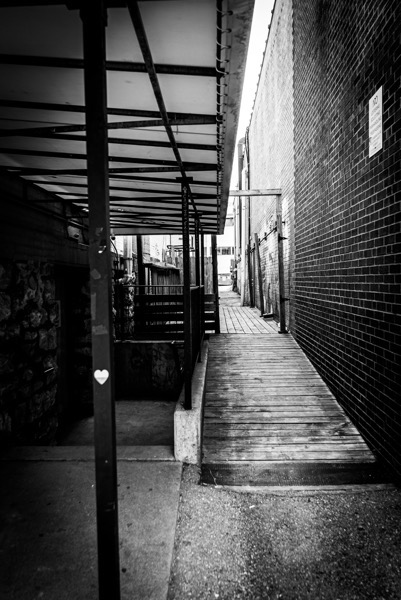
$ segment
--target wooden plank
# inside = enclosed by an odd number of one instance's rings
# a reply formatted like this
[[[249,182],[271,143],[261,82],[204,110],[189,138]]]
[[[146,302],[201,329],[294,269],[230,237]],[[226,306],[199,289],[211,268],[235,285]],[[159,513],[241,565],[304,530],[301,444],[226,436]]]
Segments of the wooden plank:
[[[336,422],[342,423],[343,419],[341,415],[335,416],[318,416],[314,415],[310,416],[290,416],[286,415],[282,416],[276,415],[270,415],[266,414],[259,415],[252,420],[248,415],[242,416],[238,415],[231,417],[227,415],[223,417],[209,417],[205,416],[205,426],[211,423],[240,423],[249,425],[255,423],[270,425],[272,423],[310,423],[312,424]]]
[[[261,375],[254,372],[248,373],[245,371],[235,372],[230,375],[225,369],[225,372],[219,372],[211,371],[209,380],[212,384],[215,381],[219,381],[224,384],[232,383],[234,386],[239,382],[245,385],[249,385],[251,383],[259,383],[258,387],[272,385],[293,385],[298,382],[303,385],[306,385],[309,381],[311,386],[312,385],[326,386],[318,375],[313,373],[311,374],[287,373],[284,381],[281,380],[277,374]],[[165,319],[165,316],[160,315],[160,319]],[[173,318],[168,319],[173,321]]]
[[[284,382],[281,386],[269,387],[269,389],[263,388],[265,394],[274,395],[280,395],[281,392],[284,395],[292,395],[296,394],[301,395],[308,395],[306,396],[323,394],[327,389],[323,386],[299,386],[293,385],[289,387]],[[221,392],[226,394],[232,394],[241,389],[241,388],[225,385],[221,387]],[[258,386],[244,385],[243,390],[250,396],[254,393],[258,393]],[[207,383],[206,392],[208,392],[210,388],[211,383]]]
[[[303,407],[299,406],[295,407],[252,407],[252,409],[245,407],[234,408],[229,411],[222,409],[211,407],[205,407],[205,418],[211,418],[215,417],[224,418],[228,413],[234,420],[238,417],[251,420],[255,419],[259,419],[260,416],[275,416],[284,418],[293,416],[297,416],[301,417],[306,416],[310,417],[315,416],[342,416],[342,412],[336,407]]]
[[[288,390],[288,394],[293,394],[301,389],[305,392],[309,391],[308,395],[312,396],[318,394],[324,394],[328,388],[322,381],[317,381],[309,384],[300,382],[297,386],[297,380],[287,381],[281,381],[275,380],[271,382],[268,380],[259,380],[251,379],[247,381],[239,379],[233,383],[226,381],[220,382],[220,378],[211,378],[207,383],[207,389],[214,389],[217,384],[222,383],[219,387],[220,391],[225,393],[230,392],[234,393],[238,391],[243,391],[250,394],[254,392],[259,392],[264,391],[265,394],[273,394],[276,390],[280,393],[284,390]]]
[[[244,463],[254,464],[266,461],[278,463],[304,461],[311,464],[327,463],[368,463],[374,461],[374,457],[364,441],[336,401],[332,393],[291,336],[277,336],[278,323],[261,320],[254,310],[247,307],[225,307],[222,302],[222,313],[229,319],[231,332],[210,339],[204,420],[203,446],[206,460],[210,463],[219,461],[225,464]]]
[[[229,431],[238,432],[258,431],[259,430],[263,431],[276,432],[290,431],[297,432],[297,436],[301,430],[302,432],[322,430],[323,431],[338,431],[340,433],[354,427],[348,419],[339,420],[334,421],[330,420],[324,423],[319,422],[305,423],[293,423],[289,422],[268,424],[264,423],[254,423],[250,428],[249,424],[239,422],[229,423],[223,423],[220,419],[213,423],[208,423],[204,431],[204,435],[208,435],[208,431],[222,431],[222,433]]]
[[[238,390],[234,393],[228,396],[225,392],[215,391],[213,389],[208,391],[208,396],[206,402],[207,405],[212,405],[219,404],[226,405],[228,409],[232,405],[244,403],[251,405],[259,405],[265,403],[274,403],[282,405],[287,403],[290,404],[300,404],[305,405],[309,403],[311,404],[324,403],[329,404],[333,403],[337,406],[339,405],[329,393],[325,394],[309,394],[311,395],[286,394],[280,393],[275,395],[270,393],[265,390],[260,391],[256,391],[251,395],[245,390]]]
[[[369,450],[364,441],[360,439],[348,440],[323,440],[313,442],[306,440],[302,440],[298,442],[283,440],[275,441],[270,438],[256,438],[243,439],[218,440],[214,440],[213,443],[209,442],[204,445],[204,449],[216,451],[221,450],[231,451],[233,449],[237,451],[244,450],[244,451],[253,450],[261,451],[265,449],[287,451],[300,450],[304,451],[309,450],[315,452],[334,450]]]
[[[251,321],[249,320],[245,320],[242,316],[241,312],[236,310],[233,308],[229,308],[228,310],[230,314],[232,319],[237,325],[238,330],[243,332],[246,333],[252,333],[251,325]]]
[[[228,332],[231,333],[235,332],[235,326],[231,318],[230,314],[226,311],[224,311],[224,314],[226,323],[226,327]]]
[[[306,409],[339,410],[337,405],[331,400],[312,402],[300,403],[298,398],[294,396],[294,400],[292,401],[280,402],[279,400],[263,399],[248,401],[244,400],[240,400],[236,402],[218,401],[211,403],[209,398],[206,404],[205,410],[209,409],[232,410],[237,410],[242,411],[247,410],[249,411],[251,407],[256,409],[256,411],[265,410],[273,410],[284,411],[289,410],[293,411],[298,409],[302,410]]]
[[[330,436],[321,434],[319,431],[317,435],[297,435],[290,431],[285,433],[269,433],[258,430],[257,432],[253,431],[254,435],[241,436],[233,435],[220,435],[214,436],[209,434],[203,438],[204,447],[210,448],[223,446],[229,448],[233,446],[238,446],[246,444],[264,445],[267,444],[279,445],[284,444],[292,444],[296,445],[303,444],[331,443],[337,442],[341,445],[346,442],[353,442],[362,444],[366,447],[365,443],[362,441],[358,432],[350,434],[345,438],[337,436],[333,434]]]
[[[311,461],[316,462],[339,461],[343,462],[348,461],[356,461],[375,462],[373,455],[368,451],[320,451],[315,453],[306,451],[284,451],[276,450],[272,451],[268,450],[264,451],[250,450],[247,452],[237,452],[233,451],[223,452],[204,452],[204,461],[214,461],[212,462],[228,460],[230,461],[239,460],[257,461],[257,460],[290,461]]]
[[[332,438],[337,439],[345,439],[350,436],[361,436],[356,428],[351,424],[341,430],[337,427],[333,426],[329,423],[324,425],[318,424],[286,424],[281,425],[277,424],[273,426],[252,427],[243,429],[235,428],[231,428],[223,424],[209,424],[207,431],[204,432],[203,439],[205,440],[222,439],[226,441],[230,439],[255,438],[263,437],[265,438],[288,439],[312,439],[316,438],[321,439],[328,439]]]

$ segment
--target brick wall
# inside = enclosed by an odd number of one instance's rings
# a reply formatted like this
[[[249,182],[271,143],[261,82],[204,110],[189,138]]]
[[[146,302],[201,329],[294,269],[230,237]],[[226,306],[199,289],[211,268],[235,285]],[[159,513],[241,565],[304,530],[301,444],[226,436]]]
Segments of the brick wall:
[[[281,188],[284,226],[283,235],[288,239],[284,241],[285,285],[285,296],[290,298],[290,303],[287,302],[287,325],[291,328],[289,307],[293,297],[293,274],[290,266],[294,260],[294,164],[293,141],[293,88],[292,65],[292,2],[288,0],[277,0],[270,29],[253,112],[249,129],[249,183],[251,189],[272,188]],[[275,226],[276,197],[251,198],[251,213],[250,230],[253,246],[255,232],[261,241],[259,246],[262,269],[262,283],[266,312],[273,311],[277,319],[279,312],[278,275],[277,256],[277,233],[271,233]],[[258,278],[255,277],[255,304],[259,307],[259,291]],[[267,24],[269,14],[265,16]]]
[[[401,384],[399,363],[401,344],[400,252],[401,248],[400,219],[400,128],[401,118],[400,87],[401,63],[399,29],[401,18],[399,0],[366,0],[362,2],[312,0],[306,3],[301,0],[293,0],[294,36],[294,93],[295,179],[296,212],[295,220],[295,332],[297,340],[317,367],[371,446],[397,469],[401,471]],[[383,149],[368,158],[368,101],[382,85],[383,92]]]

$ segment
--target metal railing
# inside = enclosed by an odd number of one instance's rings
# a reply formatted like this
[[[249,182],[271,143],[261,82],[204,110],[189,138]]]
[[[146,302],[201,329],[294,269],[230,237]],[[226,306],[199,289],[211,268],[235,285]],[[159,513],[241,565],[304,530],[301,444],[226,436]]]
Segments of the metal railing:
[[[183,285],[179,284],[178,285],[162,284],[158,284],[154,285],[132,285],[135,295],[150,295],[173,294],[183,294]]]

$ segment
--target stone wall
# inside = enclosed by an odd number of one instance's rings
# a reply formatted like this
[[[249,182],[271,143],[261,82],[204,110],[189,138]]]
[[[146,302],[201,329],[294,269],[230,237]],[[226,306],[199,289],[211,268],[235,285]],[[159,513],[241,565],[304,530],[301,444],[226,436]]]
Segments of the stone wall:
[[[32,185],[14,175],[2,172],[0,178],[1,217],[0,222],[0,439],[2,443],[16,443],[29,444],[52,443],[61,427],[84,406],[91,408],[92,402],[90,319],[90,307],[87,233],[84,220],[71,208],[55,200],[53,195]],[[78,220],[82,226],[82,234],[78,240],[69,236],[68,226],[70,218]]]
[[[53,268],[50,264],[30,262],[22,263],[13,263],[4,260],[0,265],[0,435],[2,439],[33,443],[53,440],[58,424],[58,417],[56,404],[57,384],[57,329],[59,317],[59,305],[56,301]]]

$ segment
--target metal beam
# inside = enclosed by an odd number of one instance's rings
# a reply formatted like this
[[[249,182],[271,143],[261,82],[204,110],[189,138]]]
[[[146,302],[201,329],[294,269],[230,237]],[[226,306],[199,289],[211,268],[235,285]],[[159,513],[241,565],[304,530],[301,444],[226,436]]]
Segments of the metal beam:
[[[176,185],[176,180],[171,178],[153,177],[140,176],[118,175],[112,176],[111,174],[110,179],[131,182],[140,182],[163,183],[167,183],[172,185]],[[67,185],[75,185],[79,186],[86,187],[86,179],[82,184],[78,183],[74,183],[65,182],[57,183],[57,181],[48,181],[44,180],[40,181],[36,180],[26,180],[34,183],[38,182],[39,184],[62,185],[64,183]],[[205,187],[216,186],[216,182],[195,180],[192,183],[193,186]],[[174,190],[168,191],[164,188],[163,193],[174,194],[178,193]],[[86,177],[83,175],[78,175],[78,177]],[[109,176],[111,172],[109,168]],[[112,189],[111,187],[108,189]]]
[[[150,233],[151,234],[155,232],[163,234],[173,232],[179,234],[182,232],[182,224],[172,225],[169,224],[165,226],[163,225],[156,225],[152,223],[138,223],[129,227],[127,224],[121,225],[113,225],[112,227],[113,231],[118,232],[119,235],[137,235],[141,234],[146,235]]]
[[[133,197],[124,196],[110,195],[110,202],[118,200],[119,201],[128,203],[132,202],[155,203],[159,202],[177,206],[181,204],[180,201],[174,202],[175,198],[171,196],[164,197],[162,196],[131,196]],[[59,197],[64,196],[74,196],[74,198],[62,198],[65,200],[79,200],[87,198],[87,194],[76,193],[72,191],[63,191],[61,192],[55,192]],[[209,204],[202,204],[202,206],[208,206],[211,208],[216,208]],[[164,193],[161,190],[160,193]],[[214,198],[206,197],[212,199]]]
[[[48,103],[28,101],[0,99],[0,106],[12,108],[20,108],[32,110],[36,110],[85,113],[85,106],[81,105],[68,104]],[[107,107],[107,115],[113,115],[156,119],[160,123],[160,115],[159,111],[155,111],[144,109],[132,109]],[[168,112],[169,121],[180,120],[184,121],[188,118],[193,118],[197,121],[203,121],[199,124],[216,124],[216,115],[211,115],[190,113],[172,112]]]
[[[108,155],[107,138],[105,50],[105,11],[102,0],[98,0],[82,11],[85,66],[84,74],[87,134],[87,155],[89,202],[89,255],[92,327],[92,351],[95,430],[95,451],[99,592],[99,600],[120,599],[120,584],[116,446],[114,395],[114,375],[111,286],[111,264],[108,186]]]
[[[147,213],[151,211],[157,211],[157,214],[163,214],[164,210],[168,212],[170,211],[181,215],[181,207],[177,204],[167,205],[163,203],[158,204],[144,205],[143,203],[131,204],[116,202],[110,202],[110,209],[119,207],[120,208],[124,208],[128,213],[130,208],[135,209],[141,209]],[[215,212],[214,208],[210,206],[210,212],[214,214]],[[190,206],[189,210],[194,212],[192,207]],[[80,203],[82,202],[80,199],[76,201]],[[74,198],[70,200],[74,203]]]
[[[66,141],[76,141],[85,143],[86,139],[86,135],[80,135],[65,133],[53,133],[50,127],[47,133],[29,133],[29,129],[24,129],[25,133],[21,134],[25,137],[31,137],[43,139],[48,139]],[[108,144],[152,147],[171,148],[170,143],[156,140],[143,140],[124,138],[118,138],[108,137]],[[190,149],[202,151],[216,151],[216,145],[210,144],[178,143],[177,146],[183,149]],[[9,132],[13,130],[0,130],[0,137],[13,137],[9,134],[5,136],[4,132]],[[159,126],[163,126],[162,122]]]
[[[145,210],[152,209],[160,209],[165,206],[170,208],[175,206],[180,212],[181,208],[181,202],[173,202],[170,197],[152,197],[148,198],[144,197],[131,197],[109,196],[110,206],[117,204],[128,207],[130,206],[134,207],[137,205],[142,206]],[[35,199],[31,202],[40,204],[58,202],[67,203],[75,203],[86,204],[88,199],[88,194],[79,194],[72,192],[56,192],[56,193],[45,190],[49,193],[49,197]],[[199,203],[198,206],[205,210],[215,211],[215,207],[213,205],[205,203]],[[74,196],[68,199],[64,196]],[[192,205],[189,210],[193,210]],[[50,196],[52,193],[54,197]],[[158,204],[162,206],[155,206]]]
[[[5,165],[0,165],[0,169],[5,169],[10,172],[23,175],[73,175],[87,175],[87,169],[56,169],[48,169],[24,167]],[[150,166],[142,167],[135,167],[123,168],[117,167],[113,168],[109,168],[109,174],[142,173],[164,173],[169,172],[173,173],[179,171],[179,167],[176,163],[174,166],[162,166],[154,167]],[[216,165],[204,164],[199,163],[198,165],[191,164],[188,170],[195,172],[216,171]]]
[[[109,190],[118,191],[138,192],[147,193],[161,193],[164,195],[174,196],[180,200],[179,191],[175,190],[166,190],[164,187],[163,190],[154,189],[118,186],[113,186],[109,185]],[[65,181],[61,182],[41,180],[42,181],[34,180],[30,180],[31,183],[38,185],[43,185],[73,187],[84,188],[88,187],[86,181],[81,183],[71,182]],[[215,195],[204,193],[196,193],[192,195],[197,199],[215,199]],[[160,180],[152,178],[152,182],[156,182]],[[59,194],[69,193],[67,192],[59,192]],[[167,200],[170,198],[162,198]]]
[[[115,180],[128,181],[145,181],[155,183],[167,183],[173,185],[177,182],[175,179],[159,177],[134,176],[126,175],[118,175],[118,174],[111,178]],[[192,180],[192,186],[203,187],[216,187],[216,181],[210,181]],[[207,168],[202,170],[210,170]]]
[[[84,63],[83,59],[78,59],[63,57],[50,57],[26,55],[0,54],[0,64],[6,64],[26,66],[33,66],[57,68],[83,69]],[[206,77],[216,78],[217,74],[216,69],[212,67],[160,64],[155,64],[154,66],[156,73],[164,75],[170,75]],[[120,61],[111,61],[109,60],[105,62],[107,71],[146,73],[147,71],[145,64],[136,62]]]
[[[282,193],[282,189],[257,189],[253,190],[229,190],[229,196],[238,197],[266,196],[276,196]]]
[[[74,124],[76,125],[66,125],[42,127],[23,128],[13,129],[9,128],[5,129],[0,129],[0,137],[17,137],[15,136],[65,139],[76,139],[72,136],[65,137],[60,135],[62,133],[86,131],[86,125]],[[157,127],[164,127],[162,119],[149,119],[146,120],[110,122],[106,125],[109,130],[118,129],[131,129]],[[184,118],[170,118],[170,124],[175,126],[180,125],[185,125],[189,126],[194,125],[215,124],[215,118],[204,115],[189,115]],[[79,136],[78,140],[84,140],[85,136]],[[213,149],[217,148],[214,144]]]
[[[87,156],[86,154],[66,152],[55,152],[51,151],[0,147],[0,153],[8,155],[21,155],[42,157],[55,158],[68,158],[74,160],[86,160]],[[111,162],[115,162],[150,165],[172,166],[176,166],[176,162],[171,160],[139,158],[133,157],[119,157],[109,155],[108,160]],[[196,163],[189,162],[184,164],[186,169],[191,170],[191,168],[204,167],[205,163]],[[208,165],[215,168],[215,165],[210,165],[210,163],[205,164]],[[179,165],[179,170],[181,171],[181,165]]]

